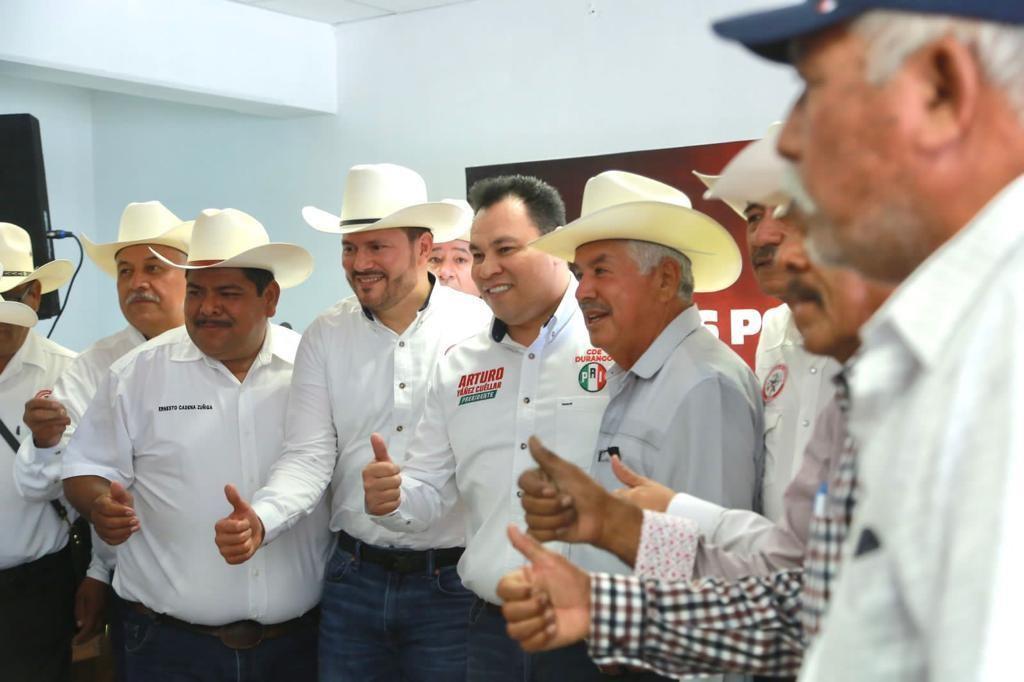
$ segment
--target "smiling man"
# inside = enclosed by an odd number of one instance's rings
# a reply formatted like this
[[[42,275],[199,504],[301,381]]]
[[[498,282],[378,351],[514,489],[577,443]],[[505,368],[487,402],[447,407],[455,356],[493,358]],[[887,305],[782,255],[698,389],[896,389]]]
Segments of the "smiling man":
[[[265,541],[271,550],[292,533],[288,529],[314,509],[330,486],[330,530],[337,535],[337,547],[324,574],[320,643],[320,680],[398,679],[444,681],[464,679],[466,663],[466,625],[473,596],[461,583],[455,567],[466,543],[462,514],[451,512],[420,533],[384,529],[371,521],[363,510],[361,471],[374,457],[369,436],[380,432],[395,460],[401,463],[423,411],[428,380],[443,351],[486,325],[487,308],[479,299],[440,285],[426,267],[433,240],[465,228],[465,208],[447,202],[428,202],[425,181],[413,170],[391,164],[353,166],[346,179],[341,216],[308,207],[302,214],[314,229],[341,235],[342,263],[353,294],[325,311],[306,329],[296,360],[283,454],[249,508],[221,520],[215,527],[217,545],[227,563],[260,562],[259,548]]]
[[[381,443],[379,459],[363,470],[366,509],[382,527],[420,531],[431,527],[458,503],[466,509],[468,532],[466,549],[458,568],[467,586],[478,596],[469,622],[468,679],[473,682],[576,679],[572,675],[598,674],[581,649],[556,651],[528,658],[506,632],[495,589],[499,577],[523,562],[504,537],[507,524],[524,520],[514,482],[531,461],[525,443],[534,433],[559,445],[569,459],[584,466],[592,459],[600,417],[607,402],[606,376],[607,356],[591,344],[575,298],[576,285],[563,261],[529,247],[529,243],[565,223],[564,204],[556,189],[534,176],[503,176],[481,180],[469,190],[470,203],[477,209],[472,228],[473,278],[494,315],[490,325],[445,352],[434,374],[423,417],[404,465],[389,462]]]
[[[118,546],[114,588],[123,601],[121,613],[125,626],[125,664],[127,680],[316,680],[316,605],[320,598],[318,584],[330,545],[325,505],[266,553],[259,565],[245,572],[226,566],[201,528],[210,528],[229,505],[244,509],[241,496],[257,489],[281,451],[285,410],[298,334],[269,323],[277,308],[281,289],[301,284],[312,270],[313,258],[298,245],[271,243],[262,225],[242,211],[207,209],[197,218],[186,265],[160,257],[161,263],[187,271],[185,325],[135,349],[112,365],[68,446],[63,461],[64,487],[70,501],[91,520],[102,540]],[[223,481],[237,481],[240,491],[230,486],[225,494]]]

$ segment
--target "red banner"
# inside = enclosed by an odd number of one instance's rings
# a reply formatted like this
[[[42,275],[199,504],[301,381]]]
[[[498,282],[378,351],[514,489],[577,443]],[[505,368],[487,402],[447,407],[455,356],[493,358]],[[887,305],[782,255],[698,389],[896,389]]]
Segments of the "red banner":
[[[708,294],[696,294],[695,299],[701,311],[705,325],[727,343],[753,367],[763,311],[779,305],[779,301],[761,293],[753,276],[747,253],[744,221],[723,202],[703,200],[704,186],[690,171],[694,170],[716,175],[747,141],[573,158],[475,167],[466,169],[467,186],[482,178],[506,174],[522,174],[536,176],[550,183],[560,191],[566,204],[568,221],[578,218],[585,184],[590,177],[607,170],[619,170],[637,173],[669,184],[682,190],[690,197],[694,208],[713,217],[729,230],[744,256],[743,272],[736,283],[726,290]]]

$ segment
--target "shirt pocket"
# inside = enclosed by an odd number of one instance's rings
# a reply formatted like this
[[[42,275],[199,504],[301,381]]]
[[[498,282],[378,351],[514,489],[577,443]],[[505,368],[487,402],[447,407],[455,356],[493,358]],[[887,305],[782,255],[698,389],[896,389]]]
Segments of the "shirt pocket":
[[[600,426],[604,411],[608,401],[605,397],[582,396],[557,399],[555,406],[555,452],[562,458],[588,471],[594,459],[600,430]]]

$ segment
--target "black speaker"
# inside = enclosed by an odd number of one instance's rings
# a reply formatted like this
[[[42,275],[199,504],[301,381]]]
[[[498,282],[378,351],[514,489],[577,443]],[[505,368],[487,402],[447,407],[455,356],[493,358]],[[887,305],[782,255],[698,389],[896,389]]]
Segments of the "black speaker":
[[[36,267],[54,259],[52,244],[45,234],[51,229],[39,123],[35,117],[29,114],[0,114],[0,221],[13,223],[25,229],[31,236],[34,261]],[[59,299],[57,291],[44,295],[38,315],[42,319],[53,317],[59,312]]]

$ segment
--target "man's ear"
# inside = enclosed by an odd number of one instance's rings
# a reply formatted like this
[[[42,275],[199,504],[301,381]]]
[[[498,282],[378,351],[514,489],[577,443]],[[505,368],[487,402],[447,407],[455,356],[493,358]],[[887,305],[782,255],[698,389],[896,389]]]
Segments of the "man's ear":
[[[658,300],[666,303],[677,297],[682,277],[681,265],[674,259],[666,257],[662,259],[658,266],[654,269],[655,279],[656,295]]]
[[[417,240],[417,262],[423,263],[427,262],[432,252],[434,244],[432,232],[428,231],[419,236]]]
[[[923,150],[939,150],[964,136],[970,127],[978,109],[983,80],[978,61],[971,49],[951,36],[946,36],[926,45],[908,58],[898,78],[909,79],[914,86],[906,89],[908,100],[901,104],[912,109],[917,120],[915,139]]]
[[[264,290],[262,295],[265,305],[266,315],[268,319],[273,317],[276,313],[276,309],[279,302],[281,291],[280,284],[275,280],[270,282]]]
[[[28,285],[28,289],[22,302],[38,313],[41,303],[41,282],[37,280],[33,280]]]

